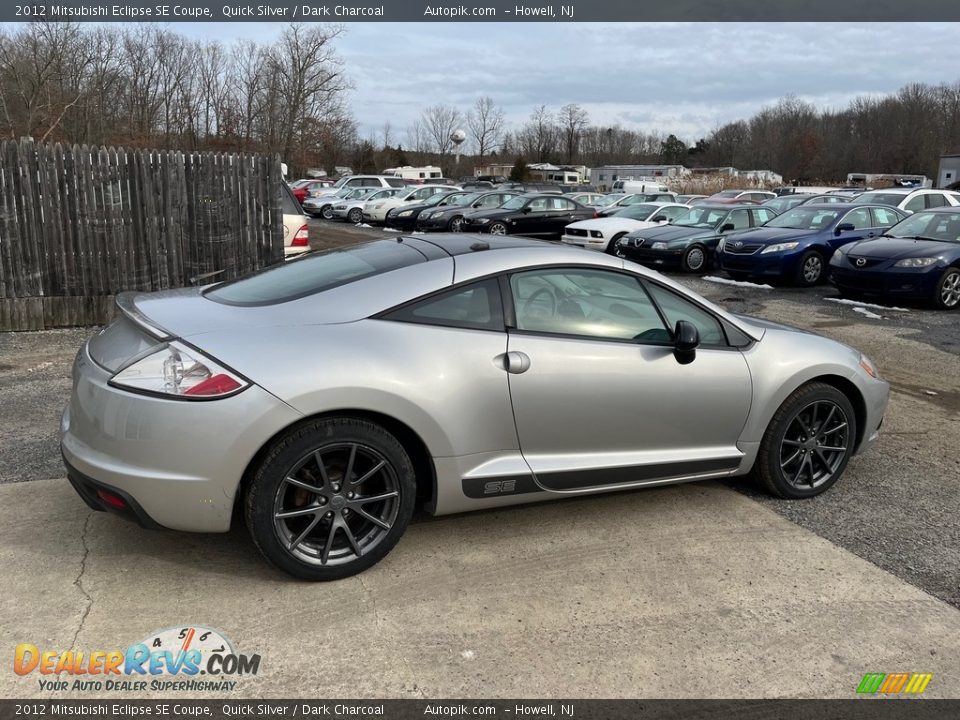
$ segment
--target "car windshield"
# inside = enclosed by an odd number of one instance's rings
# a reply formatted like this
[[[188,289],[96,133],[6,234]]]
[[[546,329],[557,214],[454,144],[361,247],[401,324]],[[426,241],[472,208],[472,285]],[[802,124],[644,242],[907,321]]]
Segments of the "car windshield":
[[[526,205],[530,198],[519,196],[508,201],[501,206],[501,209],[512,210],[520,209]]]
[[[960,209],[956,212],[922,212],[912,215],[886,231],[885,235],[898,238],[927,239],[956,243],[960,243]]]
[[[357,188],[354,189],[346,195],[346,199],[357,199],[364,198],[370,195],[376,188]]]
[[[370,195],[368,199],[372,200],[381,199],[392,197],[397,194],[398,190],[391,188],[389,189],[381,189]]]
[[[725,209],[694,207],[674,220],[673,225],[689,227],[712,228],[716,226],[727,217],[729,211]]]
[[[612,195],[607,195],[605,196],[601,196],[595,199],[595,204],[602,207],[608,206],[614,203],[619,197]]]
[[[645,220],[656,212],[660,206],[649,204],[636,204],[628,207],[615,213],[616,217],[626,218],[638,220]]]
[[[392,240],[380,240],[344,248],[308,253],[294,260],[274,266],[237,280],[214,286],[204,293],[205,298],[224,304],[243,306],[278,304],[330,289],[368,277],[426,261],[424,255],[415,249]]]
[[[804,230],[816,230],[827,227],[837,219],[839,211],[834,210],[806,208],[801,206],[787,211],[766,223],[766,227],[785,228]]]

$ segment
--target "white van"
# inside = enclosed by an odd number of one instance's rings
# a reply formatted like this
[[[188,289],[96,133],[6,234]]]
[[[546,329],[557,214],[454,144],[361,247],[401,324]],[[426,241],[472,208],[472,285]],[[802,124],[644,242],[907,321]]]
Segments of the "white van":
[[[659,181],[647,179],[639,180],[634,180],[627,179],[613,181],[611,193],[624,193],[629,194],[636,193],[659,192],[669,192],[669,188]]]

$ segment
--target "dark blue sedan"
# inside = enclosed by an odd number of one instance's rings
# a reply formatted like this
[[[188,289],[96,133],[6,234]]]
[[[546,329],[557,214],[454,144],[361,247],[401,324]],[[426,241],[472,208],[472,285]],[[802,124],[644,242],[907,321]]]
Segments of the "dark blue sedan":
[[[800,205],[771,220],[761,227],[729,235],[721,243],[717,253],[719,266],[735,279],[758,278],[811,286],[826,280],[828,261],[837,247],[879,235],[905,217],[905,213],[887,206],[875,205],[849,206],[845,204],[810,203]]]
[[[855,298],[865,295],[876,295],[894,299],[903,298],[927,300],[937,307],[947,309],[960,308],[960,207],[942,207],[916,213],[888,230],[883,236],[847,245],[837,250],[830,262],[831,279],[844,297]]]

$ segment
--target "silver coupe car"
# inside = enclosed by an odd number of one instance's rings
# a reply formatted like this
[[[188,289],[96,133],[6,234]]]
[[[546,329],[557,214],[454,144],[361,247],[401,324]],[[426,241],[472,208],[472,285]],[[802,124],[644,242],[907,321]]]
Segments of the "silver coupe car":
[[[623,259],[572,247],[517,238],[447,234],[392,238],[308,255],[244,278],[211,286],[118,297],[118,318],[81,347],[74,365],[72,398],[62,420],[62,451],[71,483],[91,508],[121,513],[147,527],[199,532],[226,532],[237,510],[266,559],[292,575],[309,580],[334,580],[362,571],[382,559],[399,540],[417,505],[437,515],[585,494],[750,474],[779,498],[807,498],[821,493],[838,480],[852,455],[875,442],[887,405],[888,387],[864,354],[837,342],[777,324],[731,314],[666,278]]]

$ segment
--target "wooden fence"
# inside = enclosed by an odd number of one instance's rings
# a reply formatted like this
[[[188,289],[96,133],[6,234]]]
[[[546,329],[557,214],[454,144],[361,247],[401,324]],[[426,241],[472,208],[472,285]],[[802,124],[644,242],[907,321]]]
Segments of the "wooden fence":
[[[6,141],[0,144],[0,331],[36,329],[106,323],[113,314],[113,295],[124,290],[153,291],[232,278],[283,259],[282,220],[279,201],[280,159],[268,156],[115,149]]]

